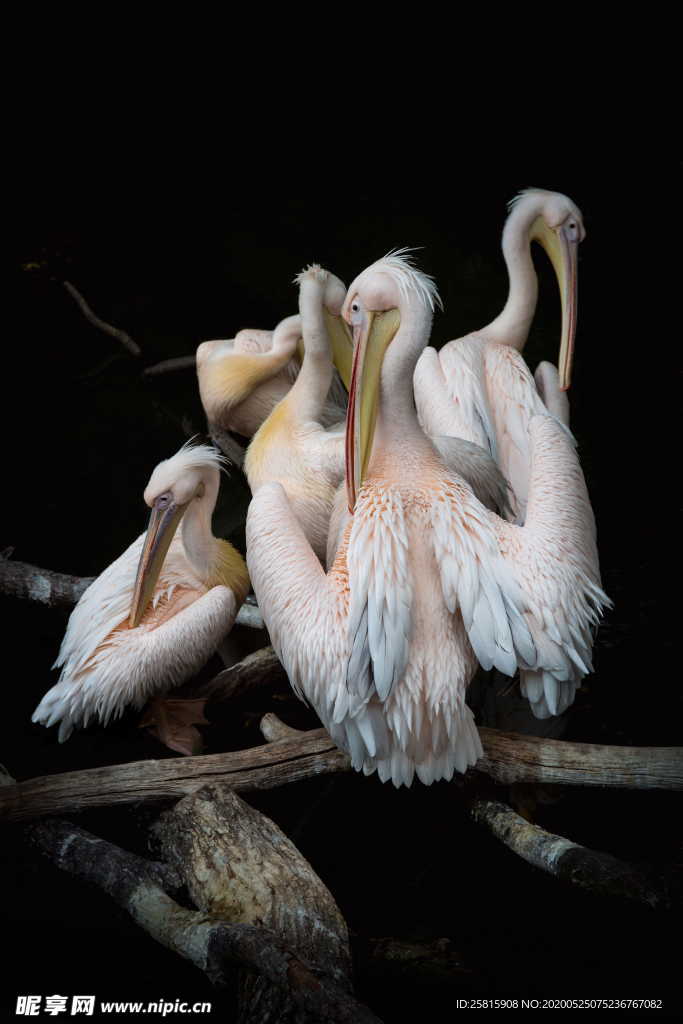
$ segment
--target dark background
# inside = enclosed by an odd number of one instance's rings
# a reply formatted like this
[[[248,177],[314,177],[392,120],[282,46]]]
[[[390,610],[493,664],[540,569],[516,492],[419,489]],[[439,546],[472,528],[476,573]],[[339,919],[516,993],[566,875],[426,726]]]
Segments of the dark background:
[[[142,492],[153,466],[205,426],[193,371],[144,380],[141,368],[247,326],[270,328],[296,310],[295,273],[317,260],[347,281],[392,247],[418,245],[417,263],[436,278],[446,310],[435,319],[432,343],[438,346],[492,320],[506,299],[507,280],[499,245],[508,199],[529,184],[567,192],[583,211],[587,237],[580,249],[578,336],[571,398],[572,423],[596,516],[604,587],[614,602],[596,641],[595,671],[579,694],[565,738],[636,746],[681,744],[675,573],[677,476],[672,438],[678,419],[675,314],[681,284],[666,280],[673,260],[681,261],[671,204],[681,166],[663,156],[654,174],[614,156],[553,165],[530,161],[498,171],[494,166],[409,172],[385,181],[370,163],[364,177],[328,184],[323,170],[312,169],[309,185],[284,188],[261,160],[220,184],[147,177],[121,188],[116,173],[101,184],[84,169],[66,193],[52,181],[34,181],[16,197],[17,233],[9,275],[18,313],[3,352],[6,406],[2,546],[14,545],[14,558],[78,575],[98,574],[146,525]],[[358,994],[388,1021],[413,1020],[427,999],[460,995],[665,998],[674,1007],[681,935],[668,915],[586,896],[540,874],[470,823],[447,784],[396,792],[376,780],[353,776],[306,783],[252,799],[293,838],[335,895],[361,950],[369,936],[452,940],[466,970],[424,986],[371,970],[359,956]],[[217,999],[199,973],[145,938],[107,898],[68,880],[26,848],[17,829],[3,843],[5,904],[12,943],[2,995],[12,1013],[17,993],[92,993],[112,999]],[[166,754],[129,716],[110,730],[89,729],[60,748],[53,733],[29,723],[32,709],[57,676],[50,673],[68,614],[2,598],[8,694],[2,760],[16,779]],[[680,803],[672,794],[565,790],[537,810],[540,824],[588,846],[652,865],[680,862]],[[256,744],[258,715],[272,707],[294,725],[315,726],[314,716],[283,694],[278,701],[246,699],[229,712],[210,712],[206,752]],[[556,360],[560,305],[551,269],[539,249],[540,303],[525,356],[533,369],[541,357]],[[134,807],[80,815],[82,826],[142,853],[152,812]],[[224,486],[215,530],[242,547],[248,489],[237,472]],[[138,361],[87,323],[60,282],[73,282],[100,317],[126,330],[143,349]],[[262,639],[236,630],[247,649]]]

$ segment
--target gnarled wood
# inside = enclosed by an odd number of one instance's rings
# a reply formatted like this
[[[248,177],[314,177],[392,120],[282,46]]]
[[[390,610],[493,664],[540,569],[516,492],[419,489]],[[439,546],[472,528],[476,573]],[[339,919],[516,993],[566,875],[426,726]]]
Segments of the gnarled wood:
[[[168,893],[175,890],[186,876],[169,865],[147,861],[64,821],[52,821],[31,827],[29,834],[34,843],[60,868],[77,877],[100,887],[131,915],[134,921],[157,941],[190,961],[207,974],[214,984],[221,985],[230,980],[230,966],[238,965],[256,972],[284,994],[283,999],[291,1009],[290,1015],[282,1019],[293,1024],[326,1024],[331,1021],[364,1024],[379,1024],[377,1017],[351,995],[347,979],[341,985],[314,962],[307,962],[270,928],[245,922],[240,919],[226,920],[212,914],[205,909],[193,910],[181,906]],[[276,827],[259,821],[260,815],[248,808],[246,819],[232,836],[212,834],[218,850],[225,837],[234,860],[244,853],[241,844],[249,840],[255,847],[267,835],[274,841]],[[168,824],[164,845],[169,851],[174,844]],[[223,870],[223,881],[226,893],[231,885],[230,872]],[[237,819],[239,805],[234,803],[233,828]],[[250,1016],[249,1021],[273,1019]],[[264,850],[263,855],[267,861],[271,852]]]
[[[225,785],[211,784],[177,803],[173,809],[162,816],[154,830],[164,858],[182,876],[193,903],[212,918],[270,929],[296,955],[314,969],[317,976],[330,979],[342,990],[351,991],[351,964],[347,926],[332,896],[300,852],[273,822],[246,804]],[[251,1024],[277,1024],[295,1019],[292,995],[266,979],[248,973],[241,980],[241,1018]]]

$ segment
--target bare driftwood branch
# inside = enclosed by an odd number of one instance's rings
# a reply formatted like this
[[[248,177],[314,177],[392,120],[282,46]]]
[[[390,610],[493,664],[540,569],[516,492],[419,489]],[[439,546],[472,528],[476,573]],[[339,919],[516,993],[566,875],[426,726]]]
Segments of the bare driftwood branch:
[[[170,358],[159,362],[148,367],[143,370],[143,375],[149,377],[162,375],[168,373],[196,367],[196,358],[194,354],[192,355]]]
[[[138,802],[149,803],[187,796],[209,781],[222,780],[238,792],[267,789],[319,775],[351,770],[348,756],[336,748],[323,728],[247,750],[179,759],[151,760],[37,778],[0,789],[0,814],[11,821],[27,820],[45,815],[77,811],[89,807]],[[603,746],[552,741],[481,729],[485,754],[475,769],[504,784],[514,780],[621,788],[683,790],[683,761],[680,748],[643,748]]]
[[[314,730],[304,738],[233,752],[202,756],[143,761],[37,778],[0,789],[0,816],[10,821],[28,820],[47,815],[69,813],[91,807],[133,803],[150,803],[177,799],[195,792],[208,782],[222,780],[239,793],[267,789],[327,773],[349,770],[349,757],[336,748],[324,730]]]
[[[208,426],[210,436],[215,445],[219,448],[232,464],[242,468],[246,454],[243,447],[234,439],[230,433],[224,430],[214,423],[209,423]]]
[[[288,680],[286,674],[272,647],[267,647],[252,653],[239,662],[223,670],[207,683],[192,689],[193,696],[202,697],[212,701],[226,701],[242,696],[245,692]]]
[[[74,605],[95,578],[84,578],[40,568],[26,563],[0,558],[0,592],[7,595],[44,604],[53,607]]]
[[[476,770],[484,773],[499,783],[508,784],[519,782],[606,787],[613,788],[683,790],[683,747],[640,747],[607,745],[562,741],[483,728],[479,729],[485,756],[476,764]]]
[[[675,879],[622,861],[607,853],[586,848],[558,835],[547,832],[539,826],[527,821],[501,801],[471,795],[468,799],[469,812],[474,820],[485,827],[511,850],[530,864],[559,879],[596,894],[622,898],[660,908],[670,908],[680,900]]]
[[[181,874],[192,902],[211,918],[272,929],[293,954],[306,962],[319,978],[326,978],[343,990],[351,992],[351,962],[346,924],[331,894],[296,847],[271,820],[247,805],[225,785],[213,784],[182,800],[161,817],[154,830],[164,858]],[[290,994],[262,977],[243,976],[241,987],[242,1016],[252,1024],[290,1020],[293,1008]]]
[[[343,987],[292,952],[273,930],[244,923],[233,923],[218,919],[202,910],[189,910],[175,902],[165,889],[178,878],[172,867],[160,866],[144,860],[63,821],[53,821],[31,827],[32,841],[60,868],[77,877],[100,887],[131,915],[134,921],[157,941],[189,960],[206,973],[215,984],[226,983],[230,965],[239,965],[257,972],[285,991],[296,1011],[291,1021],[335,1021],[377,1024],[378,1019]]]
[[[86,319],[94,326],[105,333],[115,338],[133,355],[137,357],[141,356],[141,349],[126,332],[100,319],[92,310],[84,298],[71,282],[65,280],[63,284],[65,288],[74,299]]]
[[[53,607],[74,605],[96,577],[79,577],[33,566],[31,564],[0,557],[0,592],[10,596],[40,603]],[[264,624],[260,611],[255,605],[245,604],[239,610],[236,620],[236,624],[262,630]]]

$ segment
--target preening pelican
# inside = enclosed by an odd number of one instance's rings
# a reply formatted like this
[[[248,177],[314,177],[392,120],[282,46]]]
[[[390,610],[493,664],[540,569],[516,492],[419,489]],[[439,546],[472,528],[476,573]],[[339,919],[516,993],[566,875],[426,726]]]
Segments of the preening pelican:
[[[241,330],[234,339],[202,342],[198,347],[196,355],[198,381],[201,400],[209,423],[248,437],[253,436],[275,407],[287,394],[298,374],[302,355],[300,320],[297,315],[282,321],[273,332],[260,330]],[[336,373],[332,377],[331,389],[320,415],[322,426],[327,426],[344,420],[346,405],[345,389]]]
[[[569,407],[565,393],[570,381],[576,323],[577,289],[577,245],[586,237],[580,212],[573,202],[562,194],[529,188],[512,201],[501,244],[509,276],[509,294],[504,309],[487,327],[444,345],[438,353],[432,348],[426,348],[417,364],[414,381],[415,397],[420,422],[427,433],[463,437],[488,449],[494,457],[513,490],[517,523],[525,519],[530,477],[529,423],[532,416],[550,412],[568,427]],[[562,328],[558,372],[551,363],[541,363],[533,379],[521,355],[535,311],[538,287],[530,251],[531,241],[538,241],[549,255],[558,279],[562,305]]]
[[[60,722],[59,742],[66,740],[75,728],[97,720],[104,724],[119,717],[127,705],[140,709],[152,695],[174,688],[201,668],[230,629],[250,586],[244,561],[232,545],[211,535],[211,518],[219,491],[219,469],[224,458],[210,446],[189,444],[154,469],[143,496],[151,511],[149,529],[103,572],[84,593],[70,617],[55,667],[63,668],[58,682],[46,693],[31,719],[48,727]]]
[[[263,484],[250,505],[247,524],[248,564],[254,589],[275,648],[297,693],[312,703],[336,744],[350,752],[354,768],[409,786],[415,773],[425,784],[466,770],[483,752],[465,692],[478,664],[513,675],[519,666],[529,698],[538,709],[558,713],[572,700],[578,681],[589,670],[592,632],[606,598],[594,576],[592,518],[581,470],[565,430],[548,414],[533,417],[528,426],[532,459],[529,510],[524,528],[508,523],[480,503],[465,480],[450,471],[419,424],[411,393],[414,366],[428,339],[436,293],[433,282],[412,268],[407,258],[393,255],[369,267],[350,286],[342,313],[353,328],[355,348],[347,418],[346,471],[349,510],[334,564],[325,575],[279,483]]]
[[[255,434],[247,451],[244,467],[253,494],[265,481],[279,481],[285,489],[293,512],[318,557],[324,562],[331,511],[336,490],[344,475],[344,423],[327,430],[320,424],[333,373],[333,360],[343,368],[343,375],[349,379],[353,343],[348,327],[339,317],[347,289],[337,277],[315,264],[298,275],[300,315],[292,333],[299,331],[304,343],[303,363],[295,383]]]

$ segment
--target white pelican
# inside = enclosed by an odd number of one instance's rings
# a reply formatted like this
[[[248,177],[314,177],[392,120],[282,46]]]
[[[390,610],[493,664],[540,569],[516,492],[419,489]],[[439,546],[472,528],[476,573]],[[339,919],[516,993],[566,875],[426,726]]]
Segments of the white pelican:
[[[483,750],[464,694],[478,662],[512,676],[520,666],[531,701],[557,713],[572,700],[578,680],[589,670],[592,632],[605,598],[593,574],[592,517],[580,468],[565,430],[548,414],[532,418],[529,429],[532,454],[531,491],[527,522],[521,529],[483,507],[463,478],[450,471],[419,424],[412,398],[412,373],[429,334],[436,293],[432,282],[394,254],[369,267],[350,286],[342,313],[354,329],[355,352],[347,418],[347,490],[350,509],[334,564],[325,575],[279,483],[264,484],[251,502],[247,523],[248,562],[252,583],[275,648],[297,693],[312,703],[336,744],[350,752],[354,768],[409,786],[415,773],[426,784],[473,766]]]
[[[324,563],[331,512],[335,493],[344,476],[344,433],[343,422],[328,430],[323,427],[321,421],[334,370],[333,359],[342,366],[345,378],[349,377],[353,344],[350,332],[340,313],[346,293],[346,287],[336,276],[315,264],[298,274],[300,317],[292,318],[292,333],[303,337],[304,355],[301,369],[292,387],[261,426],[250,443],[245,460],[244,469],[253,494],[265,481],[279,481],[284,487],[293,511],[316,554]]]
[[[200,670],[228,632],[250,587],[244,559],[230,544],[211,535],[211,518],[219,490],[219,466],[226,460],[210,446],[186,444],[176,455],[156,466],[143,495],[151,511],[149,528],[89,586],[72,612],[55,666],[63,668],[58,682],[44,695],[31,719],[48,727],[60,722],[59,741],[64,742],[75,728],[97,719],[104,725],[120,716],[127,705],[140,709],[152,695],[171,689]]]
[[[426,433],[460,436],[487,448],[495,458],[514,493],[517,522],[524,522],[530,477],[529,422],[534,415],[550,412],[568,427],[569,407],[564,391],[569,387],[576,324],[577,248],[585,236],[581,213],[572,201],[565,195],[531,188],[513,199],[503,233],[502,246],[509,277],[509,295],[503,311],[488,326],[442,347],[438,353],[429,346],[422,354],[415,369],[414,387],[419,419]],[[535,311],[538,287],[530,251],[531,241],[538,241],[550,256],[558,279],[562,304],[562,329],[558,372],[550,363],[541,363],[536,372],[536,385],[521,355]]]
[[[241,330],[234,339],[202,342],[197,348],[196,357],[200,396],[209,423],[248,437],[253,436],[278,403],[285,397],[297,377],[302,358],[300,318],[294,315],[282,321],[273,332],[260,330]],[[332,377],[331,389],[320,415],[322,425],[326,427],[344,420],[346,405],[346,392],[336,372]],[[350,365],[350,356],[346,360]]]

